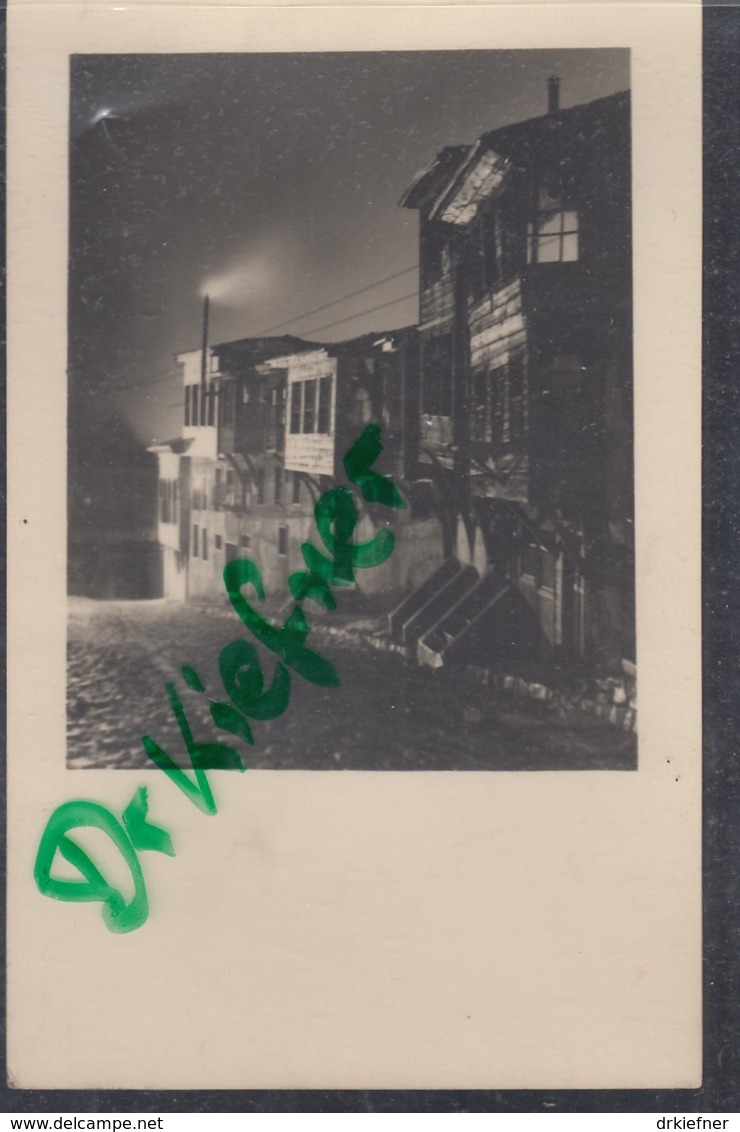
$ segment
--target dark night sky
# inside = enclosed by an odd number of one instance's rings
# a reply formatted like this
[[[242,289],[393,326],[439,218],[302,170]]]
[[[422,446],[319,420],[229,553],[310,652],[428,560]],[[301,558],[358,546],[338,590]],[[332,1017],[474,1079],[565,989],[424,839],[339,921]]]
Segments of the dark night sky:
[[[77,56],[72,60],[70,200],[70,391],[99,419],[116,407],[144,443],[177,434],[181,413],[178,380],[161,376],[173,370],[173,354],[200,346],[201,292],[206,284],[212,299],[212,342],[256,335],[271,328],[328,341],[417,322],[416,297],[370,314],[360,313],[417,290],[414,271],[316,315],[300,318],[304,313],[414,265],[418,258],[416,213],[398,208],[398,198],[413,177],[445,145],[468,143],[487,130],[545,112],[547,75],[559,74],[564,108],[629,87],[628,51],[553,51],[549,50],[347,54]],[[350,314],[354,317],[331,329],[311,332]]]

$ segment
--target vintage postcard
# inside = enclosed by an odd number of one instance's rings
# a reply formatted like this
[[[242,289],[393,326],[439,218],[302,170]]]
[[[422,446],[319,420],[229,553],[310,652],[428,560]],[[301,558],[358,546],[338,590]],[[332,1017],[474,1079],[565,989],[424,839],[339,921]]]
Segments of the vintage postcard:
[[[9,465],[8,1068],[16,1088],[687,1088],[701,1084],[699,469],[701,302],[701,6],[582,4],[363,7],[31,5],[20,0],[9,8]]]

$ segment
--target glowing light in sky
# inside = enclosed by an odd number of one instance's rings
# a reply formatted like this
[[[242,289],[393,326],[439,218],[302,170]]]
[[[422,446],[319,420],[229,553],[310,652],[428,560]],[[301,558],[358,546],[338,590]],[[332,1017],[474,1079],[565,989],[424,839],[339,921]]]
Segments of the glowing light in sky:
[[[253,248],[243,253],[222,271],[208,276],[201,285],[199,292],[201,297],[208,295],[210,299],[225,307],[237,308],[255,297],[264,297],[273,287],[276,281],[281,252],[277,246],[265,247],[257,249]]]

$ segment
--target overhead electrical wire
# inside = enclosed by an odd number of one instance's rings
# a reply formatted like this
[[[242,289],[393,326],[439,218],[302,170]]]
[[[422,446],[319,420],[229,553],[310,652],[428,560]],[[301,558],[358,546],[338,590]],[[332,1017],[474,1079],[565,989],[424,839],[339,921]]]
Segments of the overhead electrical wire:
[[[416,290],[407,294],[357,313],[352,314],[328,324],[302,331],[301,334],[314,334],[319,332],[342,324],[397,304],[415,297],[420,293]]]
[[[419,265],[415,264],[355,291],[260,331],[250,336],[256,338],[263,337],[275,330],[299,322],[308,317],[372,290],[384,283],[392,281],[418,269]],[[405,301],[416,296],[419,291],[415,291],[374,307],[357,312],[331,323],[300,332],[300,336],[316,333]],[[161,375],[157,374],[129,383],[121,387],[119,392],[123,393],[143,386],[154,385],[170,380],[177,376],[174,371],[166,372],[161,370]]]
[[[333,306],[365,293],[377,287],[386,282],[392,281],[418,269],[419,264],[417,263],[387,277],[318,307],[297,316],[291,317],[258,332],[254,337],[262,337],[276,330],[304,319],[314,314],[319,313]],[[306,331],[310,333],[314,331]]]

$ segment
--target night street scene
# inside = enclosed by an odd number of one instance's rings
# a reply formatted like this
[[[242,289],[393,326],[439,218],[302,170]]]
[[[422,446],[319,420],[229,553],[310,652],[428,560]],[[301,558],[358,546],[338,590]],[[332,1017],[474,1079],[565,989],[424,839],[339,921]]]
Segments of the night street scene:
[[[634,770],[637,766],[629,52],[566,50],[282,54],[73,56],[71,63],[70,178],[67,767],[156,769],[141,739],[187,767],[189,744],[215,744],[249,768],[306,770]]]

